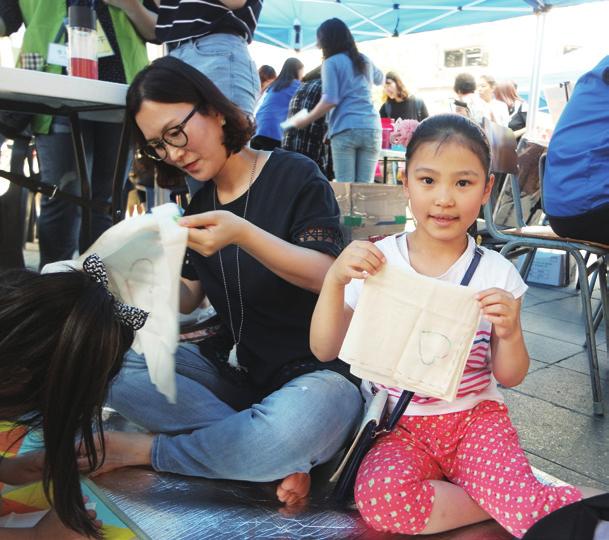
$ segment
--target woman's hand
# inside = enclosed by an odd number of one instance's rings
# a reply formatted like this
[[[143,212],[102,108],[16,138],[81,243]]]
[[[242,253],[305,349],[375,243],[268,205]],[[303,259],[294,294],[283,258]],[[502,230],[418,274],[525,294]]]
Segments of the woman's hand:
[[[179,225],[189,228],[188,239],[188,247],[200,254],[204,256],[208,256],[212,255],[229,244],[240,244],[242,237],[250,222],[228,211],[218,210],[185,217],[179,221]]]
[[[514,298],[512,294],[500,288],[491,288],[480,292],[475,296],[479,302],[483,315],[493,326],[494,333],[498,338],[503,340],[512,338],[521,334],[520,318],[520,301]]]
[[[3,459],[0,463],[0,481],[12,485],[20,485],[42,480],[42,475],[44,463],[45,455],[44,451],[37,451],[35,452],[29,452],[10,458]]]
[[[385,257],[381,251],[372,243],[367,241],[352,241],[343,251],[333,264],[328,273],[328,279],[332,279],[338,284],[342,286],[346,285],[353,279],[364,279],[369,275],[375,275],[386,261]]]

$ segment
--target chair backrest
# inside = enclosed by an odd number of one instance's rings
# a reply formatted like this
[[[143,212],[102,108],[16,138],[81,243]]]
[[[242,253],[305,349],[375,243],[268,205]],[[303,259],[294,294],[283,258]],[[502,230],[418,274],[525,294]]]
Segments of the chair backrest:
[[[513,131],[510,129],[484,118],[482,123],[482,127],[488,138],[491,150],[491,171],[495,174],[516,174],[518,171],[518,166],[516,149],[517,141]]]

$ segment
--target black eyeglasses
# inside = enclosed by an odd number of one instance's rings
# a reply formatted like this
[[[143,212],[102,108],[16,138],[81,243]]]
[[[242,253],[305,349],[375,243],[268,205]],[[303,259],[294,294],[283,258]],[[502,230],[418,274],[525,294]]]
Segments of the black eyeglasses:
[[[190,113],[186,116],[182,122],[175,126],[169,127],[163,131],[160,138],[151,140],[141,149],[144,154],[151,159],[157,161],[164,161],[168,156],[167,145],[177,148],[184,148],[188,143],[188,137],[184,129],[187,123],[198,110],[199,105],[195,105]]]

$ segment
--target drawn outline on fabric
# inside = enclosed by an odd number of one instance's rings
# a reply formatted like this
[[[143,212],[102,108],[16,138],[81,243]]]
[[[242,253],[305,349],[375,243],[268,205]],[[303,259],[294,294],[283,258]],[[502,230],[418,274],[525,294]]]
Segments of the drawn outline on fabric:
[[[451,348],[451,340],[445,335],[437,332],[422,330],[421,329],[419,337],[419,357],[421,362],[425,365],[432,365],[438,360],[443,360],[447,358]]]

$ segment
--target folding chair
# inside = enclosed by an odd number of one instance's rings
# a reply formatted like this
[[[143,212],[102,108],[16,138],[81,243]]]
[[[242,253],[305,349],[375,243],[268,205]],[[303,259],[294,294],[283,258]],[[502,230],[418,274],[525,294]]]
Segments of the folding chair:
[[[591,303],[591,288],[588,279],[590,274],[597,272],[600,287],[602,311],[605,321],[607,339],[609,343],[609,324],[607,324],[608,303],[607,288],[607,256],[609,256],[609,246],[591,242],[559,237],[549,225],[526,225],[522,217],[522,210],[520,198],[521,190],[517,176],[511,176],[510,180],[518,224],[517,228],[499,229],[493,219],[493,200],[484,206],[484,215],[487,228],[492,237],[505,244],[500,253],[509,258],[526,251],[527,255],[519,273],[525,278],[531,266],[535,250],[539,248],[558,250],[570,254],[577,263],[579,292],[583,310],[586,338],[586,349],[589,365],[592,389],[594,414],[600,416],[604,415],[596,342],[594,319]],[[545,153],[539,159],[540,187],[543,194],[542,184],[545,165]],[[583,253],[596,255],[596,261],[588,265]],[[543,210],[543,195],[540,202]]]

